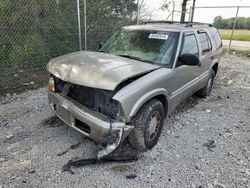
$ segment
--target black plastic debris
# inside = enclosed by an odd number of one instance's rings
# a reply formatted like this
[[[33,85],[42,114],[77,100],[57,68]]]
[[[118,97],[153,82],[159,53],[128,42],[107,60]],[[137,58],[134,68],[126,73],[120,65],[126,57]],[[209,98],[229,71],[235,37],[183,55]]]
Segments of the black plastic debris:
[[[35,169],[29,169],[28,172],[30,174],[34,174],[36,172]]]
[[[81,142],[79,142],[77,143],[72,145],[64,151],[61,152],[57,154],[57,156],[61,156],[67,153],[71,150],[75,149],[80,146]]]
[[[130,146],[127,140],[126,139],[120,147],[119,147],[112,153],[104,157],[99,159],[96,157],[92,158],[80,159],[75,159],[68,161],[68,163],[63,166],[62,171],[64,171],[74,174],[74,173],[71,168],[72,167],[80,168],[85,166],[98,164],[115,162],[120,163],[126,163],[138,161],[139,155],[138,151],[130,147]]]
[[[138,176],[137,175],[133,173],[131,174],[126,175],[126,178],[129,179],[134,179]]]
[[[74,173],[71,169],[71,167],[75,167],[77,168],[90,165],[97,164],[112,162],[118,162],[122,163],[133,162],[138,160],[138,156],[110,156],[100,159],[95,158],[83,159],[78,160],[74,161],[70,160],[65,166],[64,164],[62,171],[66,171],[72,174],[74,174]]]
[[[209,151],[214,151],[211,149],[216,147],[215,141],[214,140],[210,140],[206,143],[202,145],[206,146]]]

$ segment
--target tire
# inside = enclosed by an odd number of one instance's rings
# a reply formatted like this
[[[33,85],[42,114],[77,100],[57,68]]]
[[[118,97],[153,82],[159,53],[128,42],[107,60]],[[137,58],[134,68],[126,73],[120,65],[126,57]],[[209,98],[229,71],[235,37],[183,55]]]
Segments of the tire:
[[[135,128],[134,129],[128,137],[128,140],[131,146],[141,152],[147,151],[156,145],[160,136],[162,129],[164,120],[164,116],[165,116],[163,104],[158,100],[154,99],[150,101],[143,105],[136,115],[132,118],[131,123]]]
[[[215,75],[215,71],[212,69],[210,72],[210,74],[206,85],[201,89],[197,92],[198,96],[203,98],[210,95],[212,88],[214,80]]]

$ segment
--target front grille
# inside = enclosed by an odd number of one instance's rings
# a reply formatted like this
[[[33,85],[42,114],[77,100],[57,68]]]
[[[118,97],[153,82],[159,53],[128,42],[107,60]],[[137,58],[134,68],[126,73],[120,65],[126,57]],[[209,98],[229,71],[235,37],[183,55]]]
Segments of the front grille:
[[[110,117],[110,118],[115,119],[118,112],[118,107],[114,103],[112,99],[113,95],[114,95],[114,91],[110,91],[106,90],[87,87],[74,84],[67,82],[64,81],[58,78],[54,77],[55,79],[55,90],[57,93],[61,93],[61,95],[66,96],[81,104],[87,108],[91,110],[96,111]]]
[[[94,110],[95,106],[95,90],[92,88],[85,87],[76,85],[71,85],[68,92],[67,96],[83,105],[84,106],[90,109]]]

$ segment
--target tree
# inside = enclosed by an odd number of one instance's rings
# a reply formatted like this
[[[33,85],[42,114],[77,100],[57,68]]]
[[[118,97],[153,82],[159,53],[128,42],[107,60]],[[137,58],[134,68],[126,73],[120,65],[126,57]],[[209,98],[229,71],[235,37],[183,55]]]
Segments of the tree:
[[[100,0],[97,4],[96,0],[88,0],[87,3],[87,45],[89,50],[95,50],[99,48],[98,41],[105,41],[116,31],[125,25],[134,24],[135,20],[133,18],[134,12],[136,11],[137,7],[134,0],[125,0],[127,1],[121,0]],[[84,9],[83,1],[80,1],[81,13],[81,18],[83,21],[84,15],[83,7]],[[82,25],[82,31],[84,31],[84,25]]]
[[[180,22],[184,22],[185,21],[185,17],[187,9],[186,6],[187,8],[187,2],[191,0],[183,0],[182,4],[181,17]]]
[[[249,17],[245,19],[245,29],[246,29],[250,30],[250,17]]]
[[[170,2],[169,0],[164,0],[160,6],[159,7],[155,7],[153,10],[152,7],[148,7],[146,2],[144,1],[146,0],[139,0],[139,19],[142,20],[150,20],[154,12],[158,11],[160,7],[161,10],[168,11],[168,9]]]
[[[220,29],[225,27],[225,24],[223,19],[222,16],[216,16],[213,21],[213,25],[217,28]]]
[[[164,0],[161,5],[154,10],[153,11],[151,7],[147,7],[145,2],[144,0],[140,0],[139,8],[140,12],[140,19],[147,19],[151,16],[153,12],[158,11],[160,9],[164,11],[171,11],[171,5],[175,5],[177,4],[181,5],[182,8],[181,19],[180,21],[183,22],[185,21],[185,17],[187,9],[187,4],[189,0]],[[195,6],[195,4],[196,0],[193,0],[193,6]]]

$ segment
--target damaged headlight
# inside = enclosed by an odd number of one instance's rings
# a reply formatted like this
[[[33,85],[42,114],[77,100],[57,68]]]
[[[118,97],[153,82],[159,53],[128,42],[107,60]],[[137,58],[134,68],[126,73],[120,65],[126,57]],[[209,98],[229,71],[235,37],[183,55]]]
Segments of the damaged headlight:
[[[124,117],[124,112],[121,105],[118,101],[114,101],[115,105],[117,109],[117,115],[116,113],[117,120],[123,121],[127,121],[126,120]]]
[[[51,76],[50,76],[48,84],[48,90],[54,92],[55,92],[55,81],[53,77]]]

